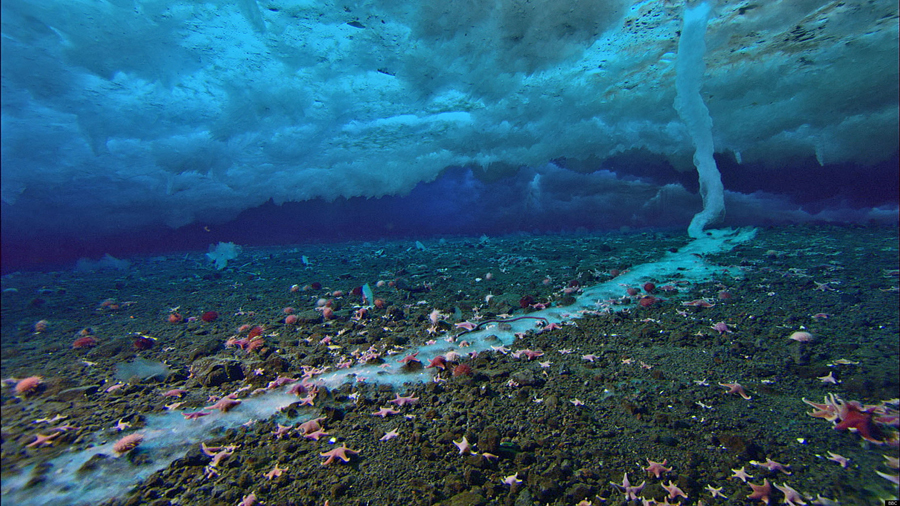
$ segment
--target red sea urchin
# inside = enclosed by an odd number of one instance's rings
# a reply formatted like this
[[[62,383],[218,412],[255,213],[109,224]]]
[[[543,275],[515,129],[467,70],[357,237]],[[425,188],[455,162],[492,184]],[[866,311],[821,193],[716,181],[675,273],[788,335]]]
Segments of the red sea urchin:
[[[154,344],[154,339],[144,336],[136,336],[133,341],[133,348],[138,351],[147,350],[151,349]]]
[[[75,339],[72,345],[72,349],[77,349],[88,348],[93,347],[97,345],[97,340],[90,336],[83,336]]]
[[[18,395],[28,396],[36,393],[43,382],[41,376],[31,376],[18,381],[15,386],[15,390]]]

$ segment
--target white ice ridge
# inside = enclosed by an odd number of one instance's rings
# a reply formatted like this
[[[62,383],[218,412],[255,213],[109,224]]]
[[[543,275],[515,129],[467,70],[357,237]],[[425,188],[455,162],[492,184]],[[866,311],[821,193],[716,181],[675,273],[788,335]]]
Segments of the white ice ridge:
[[[175,228],[197,222],[221,223],[264,203],[407,194],[420,183],[435,180],[447,167],[470,166],[494,181],[514,175],[518,167],[538,167],[563,157],[597,166],[632,153],[668,160],[678,170],[687,169],[693,148],[687,131],[672,106],[676,57],[672,47],[683,22],[681,3],[662,0],[563,2],[552,0],[521,2],[450,0],[341,2],[333,0],[289,2],[95,2],[3,0],[2,117],[0,198],[4,231],[111,232],[164,223]],[[825,164],[853,162],[854,170],[889,159],[898,148],[897,2],[893,0],[718,2],[707,27],[703,90],[716,125],[715,145],[719,153],[740,153],[743,169],[767,178],[790,178],[806,169],[784,161],[815,157]],[[624,202],[643,202],[646,191],[633,186]]]
[[[148,464],[132,465],[126,457],[113,457],[112,444],[121,436],[97,435],[97,445],[88,449],[64,454],[46,463],[49,467],[42,482],[26,487],[34,472],[34,465],[15,476],[5,472],[2,481],[2,496],[12,504],[27,506],[95,504],[124,493],[140,481],[185,455],[190,447],[252,420],[265,420],[276,415],[284,408],[298,401],[298,396],[286,393],[287,386],[269,393],[242,399],[242,403],[227,413],[217,413],[186,421],[179,411],[146,416],[146,426],[136,431],[145,437],[138,450],[147,454]],[[711,279],[722,267],[707,263],[702,256],[727,251],[755,237],[756,229],[748,228],[739,230],[707,230],[701,238],[695,239],[675,252],[668,252],[656,261],[635,266],[609,281],[584,289],[573,305],[564,308],[556,307],[528,313],[529,317],[543,318],[548,323],[562,324],[602,308],[618,310],[634,306],[625,305],[607,306],[606,301],[620,297],[624,290],[621,285],[637,286],[652,278],[660,283],[683,281],[695,283]],[[462,336],[470,345],[465,347],[444,341],[408,350],[407,354],[418,353],[417,358],[424,362],[452,350],[462,355],[490,350],[492,346],[512,346],[517,333],[535,329],[535,319],[529,318],[510,322],[504,325],[491,324]],[[400,387],[406,383],[432,381],[433,373],[427,370],[407,372],[399,361],[404,355],[397,355],[381,366],[365,365],[344,369],[317,377],[315,382],[333,388],[349,382],[381,383]],[[92,458],[97,462],[91,469],[77,471]],[[307,417],[315,416],[311,407]]]

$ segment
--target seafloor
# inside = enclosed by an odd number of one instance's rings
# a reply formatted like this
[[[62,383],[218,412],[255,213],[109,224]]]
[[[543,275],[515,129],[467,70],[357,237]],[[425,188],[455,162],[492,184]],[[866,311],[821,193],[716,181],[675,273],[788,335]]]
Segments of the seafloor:
[[[758,504],[749,483],[790,486],[811,504],[873,505],[898,495],[897,485],[876,473],[897,476],[885,456],[897,458],[896,418],[869,424],[871,441],[806,413],[814,410],[801,399],[822,403],[828,394],[874,406],[889,416],[898,396],[898,229],[817,225],[760,229],[753,240],[706,260],[723,267],[715,278],[657,291],[655,304],[614,312],[598,311],[555,329],[526,331],[506,350],[466,354],[433,371],[434,381],[399,388],[363,383],[321,389],[309,400],[310,386],[300,389],[297,402],[277,414],[213,433],[171,463],[132,486],[131,470],[152,469],[154,453],[141,447],[114,457],[125,467],[107,480],[119,485],[119,496],[103,504],[234,505],[253,495],[262,504],[485,504],[532,505],[622,504],[624,473],[646,503]],[[83,272],[15,273],[2,277],[2,464],[4,501],[41,504],[45,477],[54,472],[54,457],[137,433],[154,413],[202,411],[229,392],[246,401],[279,377],[317,377],[314,368],[335,368],[366,349],[369,362],[401,360],[412,347],[460,333],[456,324],[527,315],[535,304],[566,305],[577,291],[688,243],[684,233],[648,232],[423,241],[356,243],[245,250],[221,272],[200,253],[132,259],[129,269]],[[166,363],[169,371],[149,378],[121,367],[137,358]],[[358,316],[358,287],[368,283],[384,304]],[[224,346],[229,338],[247,338],[240,326],[261,327],[262,345]],[[342,445],[358,452],[324,466],[324,453]],[[17,395],[14,380],[42,376],[38,389]],[[321,438],[291,428],[312,418],[320,418]],[[728,393],[719,383],[741,383],[751,399]],[[324,319],[318,299],[333,299],[333,319]],[[667,464],[659,478],[647,473],[648,459]],[[89,336],[97,341],[94,347],[72,349],[75,339]],[[809,343],[788,339],[797,330],[813,334]],[[675,484],[687,497],[672,498],[663,485]],[[135,349],[140,335],[153,337],[145,350]],[[786,495],[773,486],[770,501],[780,504]],[[533,359],[513,352],[526,349],[544,352]],[[285,308],[294,308],[297,322],[287,325]],[[181,398],[162,395],[173,388],[185,390]],[[398,393],[418,401],[390,403]],[[742,468],[751,476],[746,483],[734,475]],[[200,317],[211,310],[219,316],[209,323]],[[683,305],[702,298],[712,307]],[[53,438],[30,447],[39,434]],[[387,406],[400,413],[375,415]],[[170,324],[172,312],[185,319]]]

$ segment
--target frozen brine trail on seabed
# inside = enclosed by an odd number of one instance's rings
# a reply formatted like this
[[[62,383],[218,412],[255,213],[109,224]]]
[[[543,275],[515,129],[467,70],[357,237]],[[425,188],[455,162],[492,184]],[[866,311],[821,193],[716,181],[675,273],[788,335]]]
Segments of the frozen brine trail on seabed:
[[[673,281],[696,283],[710,279],[715,272],[721,271],[722,267],[706,263],[701,255],[713,254],[731,250],[736,246],[752,239],[756,233],[756,228],[744,228],[739,230],[725,229],[704,230],[704,236],[693,240],[675,252],[668,252],[658,261],[633,266],[626,272],[606,282],[584,288],[574,304],[566,307],[553,307],[528,313],[528,318],[515,320],[515,314],[509,320],[487,325],[474,331],[465,333],[461,338],[468,342],[465,347],[439,339],[435,344],[420,346],[407,352],[416,355],[416,359],[425,363],[437,356],[454,350],[461,355],[489,350],[498,346],[510,346],[514,342],[516,334],[535,329],[536,320],[543,320],[544,324],[560,324],[582,317],[585,313],[594,314],[601,310],[617,311],[635,307],[636,303],[611,305],[607,301],[621,298],[624,285],[638,286],[651,278],[663,283]],[[321,376],[316,380],[330,387],[337,386],[351,378],[360,381],[388,384],[399,386],[406,382],[431,380],[432,374],[427,369],[411,372],[404,370],[399,361],[386,364],[357,366]]]
[[[288,386],[259,395],[243,398],[239,406],[226,413],[217,413],[187,421],[179,411],[146,416],[146,425],[135,432],[145,437],[138,450],[148,456],[147,463],[133,465],[127,456],[114,457],[113,445],[118,436],[110,438],[97,434],[97,446],[64,454],[40,465],[44,473],[30,466],[17,475],[4,474],[2,481],[2,496],[13,504],[25,506],[41,506],[49,504],[95,504],[123,494],[131,487],[185,455],[192,446],[216,436],[225,429],[238,427],[251,420],[262,421],[275,415],[282,409],[298,401],[298,396],[286,393]],[[635,305],[607,305],[605,301],[620,298],[624,285],[638,285],[651,278],[660,282],[675,281],[697,282],[706,280],[723,268],[706,263],[701,255],[724,252],[755,237],[756,229],[736,230],[707,230],[701,238],[695,239],[675,252],[669,252],[657,261],[634,266],[628,271],[604,283],[584,288],[574,304],[563,308],[555,307],[528,313],[528,318],[487,324],[461,336],[469,345],[460,348],[460,343],[440,339],[436,343],[409,349],[406,353],[423,362],[450,351],[466,354],[514,344],[515,334],[534,329],[536,320],[543,320],[545,324],[561,324],[601,309],[621,310]],[[429,370],[405,371],[398,355],[392,360],[379,366],[360,365],[315,377],[315,384],[333,387],[349,382],[379,383],[400,386],[405,383],[430,381],[433,375]]]

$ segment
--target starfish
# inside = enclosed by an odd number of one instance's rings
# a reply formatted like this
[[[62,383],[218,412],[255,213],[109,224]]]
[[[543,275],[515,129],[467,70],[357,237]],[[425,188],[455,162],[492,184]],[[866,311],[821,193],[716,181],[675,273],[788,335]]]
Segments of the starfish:
[[[514,475],[507,476],[502,479],[501,482],[508,485],[512,486],[523,482],[517,478],[518,474],[519,473],[515,473]]]
[[[277,438],[281,438],[287,434],[292,428],[292,426],[284,426],[280,424],[276,424],[277,428],[273,433],[276,437]]]
[[[828,451],[829,456],[828,459],[837,463],[842,467],[845,468],[848,466],[849,459],[838,454]]]
[[[648,466],[645,470],[649,474],[651,474],[658,478],[663,474],[671,471],[671,468],[664,467],[667,462],[667,458],[661,463],[655,462],[647,458]]]
[[[687,494],[682,491],[677,485],[669,481],[668,484],[662,484],[662,487],[669,493],[668,498],[673,499],[679,496],[682,497],[687,498]]]
[[[324,457],[328,457],[323,463],[322,465],[329,465],[337,458],[345,462],[349,461],[351,455],[355,455],[360,452],[353,450],[349,449],[345,444],[340,447],[334,449],[328,452],[320,453],[320,456]]]
[[[316,431],[322,428],[321,421],[325,420],[326,419],[323,417],[312,419],[300,424],[297,428],[303,435],[308,434]]]
[[[715,488],[708,484],[706,488],[710,493],[712,498],[719,497],[720,497],[727,500],[727,496],[726,496],[721,493],[722,487]]]
[[[732,469],[733,473],[732,478],[737,478],[741,480],[746,483],[748,479],[752,479],[754,476],[748,475],[745,471],[745,467],[741,467],[740,469]]]
[[[735,394],[739,395],[746,400],[752,399],[751,398],[744,389],[744,387],[738,383],[719,383],[719,385],[725,387],[729,389],[725,394]]]
[[[453,440],[453,444],[457,446],[460,454],[472,453],[472,448],[471,444],[467,440],[467,439],[464,435],[461,441],[458,442]]]
[[[772,492],[771,486],[765,478],[764,483],[761,485],[748,484],[754,492],[747,496],[747,499],[755,499],[763,502],[768,505],[770,501],[770,496]]]
[[[182,413],[185,419],[196,419],[200,417],[205,416],[210,414],[209,412],[199,411],[195,411],[197,412],[183,413]]]
[[[782,464],[767,458],[766,462],[762,463],[755,461],[751,461],[751,465],[752,464],[758,467],[763,467],[769,470],[774,472],[779,471],[790,476],[791,472],[786,469],[791,466]]]
[[[60,432],[55,432],[50,435],[46,435],[36,434],[36,438],[33,442],[28,444],[27,447],[39,447],[48,446],[52,444],[52,440],[60,434]]]
[[[416,357],[419,353],[420,352],[416,352],[412,354],[407,356],[400,360],[399,359],[399,363],[408,364],[414,362],[420,362]]]
[[[834,426],[834,430],[851,430],[855,431],[864,439],[870,442],[878,444],[884,444],[885,440],[880,440],[875,437],[879,432],[872,419],[875,408],[863,409],[856,401],[847,402],[839,401],[838,407],[838,411],[841,421]]]
[[[727,332],[728,333],[732,333],[732,331],[728,329],[728,325],[723,322],[719,322],[710,327],[710,328],[717,331],[721,335]]]
[[[264,474],[265,477],[270,480],[283,474],[283,472],[287,470],[287,468],[280,468],[277,463],[272,470]]]
[[[303,434],[304,438],[311,439],[317,441],[322,437],[330,434],[321,429],[318,429],[309,433]]]
[[[381,407],[377,412],[371,413],[374,416],[378,416],[383,418],[390,415],[398,414],[400,412],[393,409],[386,407]]]
[[[542,351],[536,351],[528,349],[523,350],[518,350],[512,354],[514,358],[518,358],[524,355],[528,360],[532,360],[541,356],[544,354]]]
[[[416,404],[420,398],[409,396],[403,397],[396,393],[396,398],[392,400],[388,401],[389,402],[397,405],[401,407],[409,404],[410,405]]]
[[[223,413],[230,410],[241,403],[241,401],[225,397],[220,400],[214,404],[210,406],[205,407],[204,409],[220,409]]]
[[[384,436],[383,436],[378,440],[382,441],[386,441],[399,436],[399,433],[394,429],[391,430],[387,432],[386,432]]]
[[[837,384],[839,381],[834,377],[833,372],[834,371],[830,371],[827,376],[817,377],[821,382],[826,383]]]
[[[632,486],[629,481],[626,472],[624,475],[622,484],[620,485],[613,482],[609,483],[620,489],[625,495],[626,500],[637,500],[638,498],[637,494],[641,492],[645,485],[645,481],[640,484],[636,486]]]
[[[806,504],[803,500],[800,494],[795,490],[789,486],[783,483],[781,486],[775,483],[775,487],[782,492],[785,496],[783,500],[783,504],[787,504],[791,506],[805,505]]]
[[[302,398],[299,400],[300,406],[308,405],[310,406],[314,406],[314,402],[317,395],[317,390],[311,390],[307,396]]]
[[[434,367],[435,368],[439,368],[442,370],[446,370],[446,360],[444,356],[438,355],[431,360],[428,366],[424,367],[427,368],[425,369]]]

